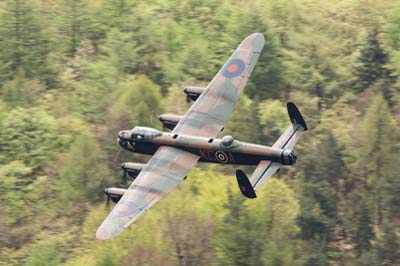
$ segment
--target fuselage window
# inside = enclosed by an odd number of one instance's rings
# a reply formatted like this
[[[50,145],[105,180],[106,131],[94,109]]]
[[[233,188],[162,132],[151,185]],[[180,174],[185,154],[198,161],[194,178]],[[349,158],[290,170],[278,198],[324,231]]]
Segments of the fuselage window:
[[[211,137],[208,141],[208,143],[212,143],[214,139],[212,138]]]
[[[173,137],[175,140],[178,136],[178,134],[175,134]]]

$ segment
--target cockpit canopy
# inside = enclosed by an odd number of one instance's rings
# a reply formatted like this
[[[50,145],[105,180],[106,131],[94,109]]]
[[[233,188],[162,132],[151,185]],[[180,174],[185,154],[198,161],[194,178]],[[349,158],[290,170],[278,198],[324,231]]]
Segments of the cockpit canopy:
[[[141,141],[146,140],[150,140],[158,136],[161,136],[162,134],[163,133],[153,128],[137,126],[138,127],[134,127],[131,131],[131,139],[133,140],[137,140]]]

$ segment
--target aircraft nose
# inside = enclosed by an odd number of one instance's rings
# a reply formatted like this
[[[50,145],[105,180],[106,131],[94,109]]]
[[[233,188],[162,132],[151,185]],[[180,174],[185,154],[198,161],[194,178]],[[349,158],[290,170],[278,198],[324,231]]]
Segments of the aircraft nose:
[[[130,133],[129,135],[130,131],[128,130],[122,130],[120,131],[119,131],[118,135],[118,139],[122,140],[126,140],[130,138]]]

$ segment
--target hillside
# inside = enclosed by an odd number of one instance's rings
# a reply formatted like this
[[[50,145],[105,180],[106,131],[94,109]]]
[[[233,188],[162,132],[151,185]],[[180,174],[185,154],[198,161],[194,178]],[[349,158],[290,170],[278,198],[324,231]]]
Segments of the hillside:
[[[0,7],[0,265],[48,266],[69,265],[101,266],[178,265],[221,265],[305,266],[400,265],[400,78],[400,1],[338,0],[327,1],[305,0],[182,0],[95,0],[2,0]],[[120,163],[129,161],[146,162],[148,157],[123,151],[116,142],[117,131],[140,125],[163,129],[156,116],[165,112],[182,115],[190,106],[180,88],[185,85],[206,86],[243,38],[254,32],[264,33],[266,44],[242,98],[221,136],[229,134],[240,140],[271,145],[289,123],[285,105],[289,101],[294,102],[303,113],[309,129],[296,147],[297,164],[283,169],[260,190],[256,200],[246,200],[239,192],[235,178],[235,167],[199,164],[182,184],[121,235],[107,242],[95,239],[95,231],[110,210],[105,207],[104,187],[113,186],[126,187],[121,178]],[[254,168],[244,167],[247,174]]]

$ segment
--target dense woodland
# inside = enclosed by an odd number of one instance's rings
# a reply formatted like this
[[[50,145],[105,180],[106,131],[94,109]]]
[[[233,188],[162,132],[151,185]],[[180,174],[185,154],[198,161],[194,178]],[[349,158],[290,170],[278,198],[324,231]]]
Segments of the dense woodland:
[[[253,1],[235,0],[131,0],[1,0],[0,5],[0,265],[50,266],[67,265],[103,266],[164,265],[244,265],[286,266],[341,265],[400,265],[400,50],[400,1],[392,0],[257,0]],[[199,164],[182,184],[121,235],[107,242],[95,239],[95,231],[110,210],[105,207],[104,187],[113,186],[128,187],[121,180],[120,163],[126,161],[146,162],[149,158],[122,151],[115,141],[118,130],[140,125],[162,129],[156,115],[166,112],[183,115],[189,106],[181,90],[183,85],[206,85],[245,36],[259,31],[266,36],[266,45],[242,98],[222,135],[229,134],[240,140],[271,145],[289,123],[285,107],[286,101],[294,101],[302,111],[310,129],[295,148],[299,158],[296,166],[284,168],[259,191],[257,200],[247,200],[238,191],[233,167]],[[254,169],[243,167],[248,174]]]

